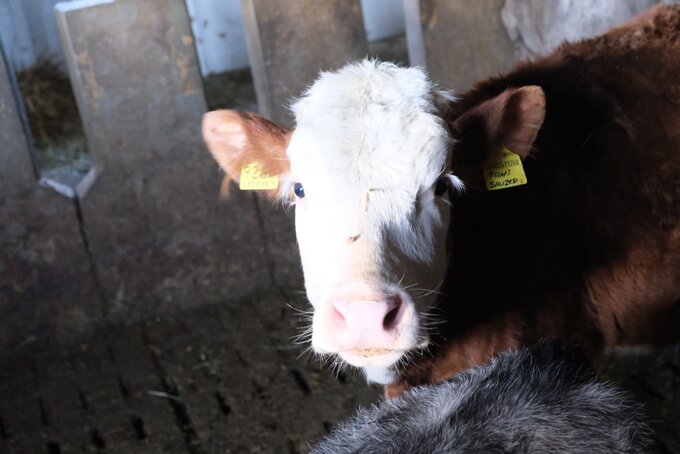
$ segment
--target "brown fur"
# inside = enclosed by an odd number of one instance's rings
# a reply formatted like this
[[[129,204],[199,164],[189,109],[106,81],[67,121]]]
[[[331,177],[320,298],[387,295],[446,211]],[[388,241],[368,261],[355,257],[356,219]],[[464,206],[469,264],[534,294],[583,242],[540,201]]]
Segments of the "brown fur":
[[[477,152],[454,155],[457,176],[465,180],[467,186],[480,189],[484,186],[480,163],[490,157],[492,152],[504,146],[521,156],[524,160],[530,152],[545,115],[545,100],[543,90],[535,85],[518,88],[508,89],[492,99],[486,100],[458,117],[452,126],[452,132],[458,136],[465,136],[468,147]]]
[[[226,174],[221,190],[224,195],[227,191],[229,180],[239,181],[241,170],[250,163],[257,161],[266,175],[279,175],[289,172],[290,166],[286,153],[291,132],[285,128],[269,121],[254,113],[243,113],[231,110],[219,110],[208,113],[204,116],[202,130],[204,139],[217,162]],[[269,198],[276,198],[278,194],[277,190],[267,191]]]
[[[533,343],[545,335],[581,341],[593,355],[614,344],[671,342],[680,339],[680,5],[657,7],[595,39],[564,45],[546,58],[523,64],[507,75],[483,82],[465,95],[447,120],[458,143],[453,150],[453,170],[478,187],[481,180],[481,161],[499,145],[495,118],[500,114],[489,107],[505,106],[502,100],[519,87],[540,86],[545,95],[545,120],[524,163],[528,185],[496,191],[472,190],[453,199],[451,233],[452,261],[440,305],[447,323],[434,337],[437,345],[404,370],[396,382],[387,387],[387,395],[394,396],[413,386],[445,379],[460,371],[484,362],[499,351]],[[522,110],[500,107],[506,117],[526,118]]]

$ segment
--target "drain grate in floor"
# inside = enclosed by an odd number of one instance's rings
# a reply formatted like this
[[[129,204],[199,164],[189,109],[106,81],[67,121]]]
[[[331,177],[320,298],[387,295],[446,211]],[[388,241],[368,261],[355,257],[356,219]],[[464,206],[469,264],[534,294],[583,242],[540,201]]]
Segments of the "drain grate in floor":
[[[34,344],[10,358],[0,358],[0,453],[106,452],[111,453],[306,453],[309,442],[323,436],[357,407],[377,399],[381,390],[367,387],[362,378],[341,371],[336,376],[310,359],[298,359],[301,349],[290,348],[294,329],[291,317],[280,317],[287,304],[281,296],[268,296],[185,311],[132,326],[114,326],[96,336],[68,346]],[[680,347],[657,350],[620,350],[606,357],[598,366],[604,376],[626,388],[638,401],[643,402],[664,452],[680,453]]]

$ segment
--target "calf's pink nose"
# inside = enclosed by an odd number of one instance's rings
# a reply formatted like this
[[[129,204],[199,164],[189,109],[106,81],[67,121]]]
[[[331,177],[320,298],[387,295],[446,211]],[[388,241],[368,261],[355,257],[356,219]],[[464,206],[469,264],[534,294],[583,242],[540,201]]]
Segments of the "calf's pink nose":
[[[342,350],[354,350],[380,348],[389,349],[394,345],[397,325],[402,306],[402,300],[398,295],[377,300],[338,299],[333,302],[333,310],[334,326],[339,345]]]

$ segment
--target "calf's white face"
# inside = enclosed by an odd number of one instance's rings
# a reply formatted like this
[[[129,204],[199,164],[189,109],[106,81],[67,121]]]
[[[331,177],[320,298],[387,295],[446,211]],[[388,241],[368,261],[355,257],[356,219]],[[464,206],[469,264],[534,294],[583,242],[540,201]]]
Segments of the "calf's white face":
[[[237,180],[239,167],[256,158],[267,169],[266,159],[289,160],[289,165],[274,162],[268,171],[279,173],[282,179],[278,196],[292,199],[295,206],[296,229],[308,297],[314,308],[312,346],[320,354],[336,354],[347,363],[364,368],[370,380],[385,383],[391,381],[393,368],[409,351],[427,346],[426,314],[433,302],[447,267],[446,238],[449,220],[448,189],[461,189],[462,182],[448,172],[449,134],[439,115],[436,103],[452,99],[435,89],[421,70],[364,60],[331,73],[324,73],[293,106],[297,126],[291,134],[278,131],[264,120],[228,112],[206,114],[204,136],[214,155],[225,170]],[[253,151],[254,142],[262,143],[269,128],[276,137],[272,144],[281,148],[281,154]],[[247,124],[259,120],[261,125]]]

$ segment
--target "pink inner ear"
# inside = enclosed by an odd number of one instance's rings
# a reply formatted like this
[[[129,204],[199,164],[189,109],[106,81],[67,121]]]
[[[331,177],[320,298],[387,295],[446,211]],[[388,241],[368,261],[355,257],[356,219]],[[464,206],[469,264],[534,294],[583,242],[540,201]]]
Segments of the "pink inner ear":
[[[240,122],[236,123],[230,120],[227,120],[218,125],[215,131],[218,140],[222,142],[226,145],[230,146],[240,151],[244,148],[247,140],[245,132]]]
[[[543,90],[537,86],[525,86],[518,90],[513,97],[520,96],[521,100],[519,108],[524,124],[539,128],[543,122],[545,114],[545,96]]]
[[[537,135],[544,120],[545,112],[545,99],[543,90],[537,86],[525,86],[511,92],[509,97],[505,98],[502,106],[503,116],[499,130],[499,137],[503,145],[524,158],[530,153]]]
[[[211,153],[220,166],[227,174],[231,178],[238,181],[240,170],[238,163],[243,155],[247,142],[247,137],[242,118],[239,114],[233,111],[215,111],[204,114],[203,125],[203,137]]]
[[[246,137],[241,117],[236,113],[232,111],[213,111],[205,114],[203,120],[203,135],[204,139],[207,143],[214,142],[219,142],[227,144],[237,147],[243,147],[245,143]]]
[[[230,179],[239,182],[241,170],[246,166],[257,161],[266,175],[281,175],[290,171],[290,165],[287,158],[286,151],[291,132],[287,129],[273,123],[254,113],[241,113],[231,110],[219,110],[205,114],[203,120],[202,131],[204,139],[212,155]],[[276,191],[271,191],[270,197],[276,197]]]

